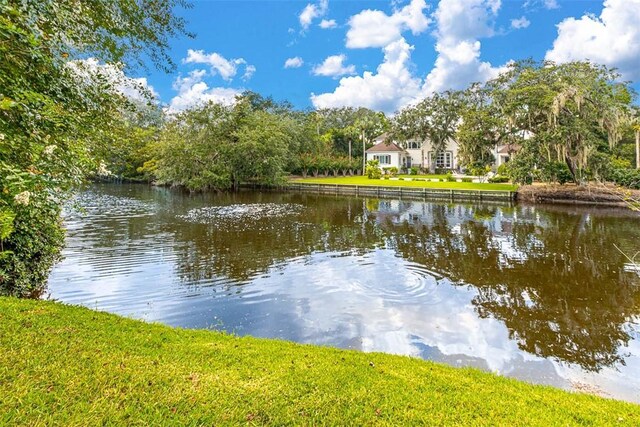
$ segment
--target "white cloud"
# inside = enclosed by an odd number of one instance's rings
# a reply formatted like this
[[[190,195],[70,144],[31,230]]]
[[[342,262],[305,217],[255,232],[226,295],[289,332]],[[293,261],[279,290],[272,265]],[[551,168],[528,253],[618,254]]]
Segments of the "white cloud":
[[[523,8],[528,9],[533,9],[537,8],[540,3],[545,9],[551,10],[554,9],[558,9],[559,7],[557,0],[528,0],[523,3]]]
[[[173,114],[187,109],[210,101],[216,103],[231,104],[235,101],[235,97],[241,93],[241,90],[229,88],[223,88],[219,87],[211,88],[203,80],[208,71],[199,69],[192,71],[185,77],[177,77],[173,84],[173,89],[179,93],[169,102],[168,113]]]
[[[361,76],[345,77],[341,79],[339,85],[334,92],[316,95],[312,93],[311,100],[315,108],[325,108],[345,106],[357,107],[361,106],[390,113],[414,100],[420,93],[420,79],[413,76],[409,70],[411,52],[413,48],[403,38],[392,43],[384,48],[384,59],[377,69],[376,74],[367,71]]]
[[[501,0],[441,0],[435,13],[438,26],[437,35],[439,40],[446,38],[450,38],[459,40],[472,39],[476,39],[482,37],[489,37],[494,35],[493,22],[501,5]]]
[[[247,65],[245,69],[245,72],[242,78],[243,81],[248,81],[253,75],[256,71],[256,67],[252,65]]]
[[[427,76],[423,88],[425,95],[450,89],[462,89],[472,82],[485,81],[496,76],[503,69],[493,67],[490,63],[480,61],[481,42],[477,39],[494,35],[493,22],[501,5],[500,0],[441,0],[435,13],[438,29],[436,33],[437,41],[435,48],[438,54],[434,67]]]
[[[320,28],[325,29],[332,29],[337,27],[337,24],[335,20],[333,19],[330,20],[324,19],[319,23]]]
[[[256,70],[255,66],[247,64],[247,62],[242,58],[230,59],[230,60],[217,53],[206,53],[202,50],[196,50],[188,49],[187,56],[183,61],[185,63],[206,64],[210,66],[212,75],[218,74],[226,81],[231,81],[238,71],[238,65],[245,65],[245,73],[243,78],[250,78]]]
[[[303,59],[300,57],[292,57],[294,58],[289,58],[285,61],[284,68],[297,68],[301,67],[304,63]]]
[[[344,61],[346,60],[346,56],[343,54],[337,55],[330,56],[325,59],[322,64],[315,66],[312,71],[314,75],[322,76],[337,77],[344,75],[351,74],[355,74],[355,65],[344,65]]]
[[[529,27],[530,23],[530,22],[524,15],[520,18],[511,20],[511,27],[515,29],[521,29]]]
[[[313,4],[309,3],[302,11],[299,16],[299,20],[301,27],[305,30],[309,28],[312,23],[314,19],[319,18],[325,15],[328,10],[328,0],[320,0],[319,4]]]
[[[114,90],[134,101],[138,101],[145,102],[149,100],[159,100],[159,95],[145,77],[133,78],[126,75],[123,70],[123,64],[102,64],[95,58],[89,58],[87,59],[68,62],[68,66],[83,80],[88,82],[95,78],[100,77],[106,79],[112,86]]]
[[[361,76],[343,77],[333,92],[311,95],[311,101],[316,108],[347,106],[362,106],[391,113],[427,95],[451,89],[461,89],[476,81],[485,81],[498,75],[505,67],[494,67],[489,63],[480,60],[481,44],[479,38],[494,36],[494,22],[501,5],[501,0],[441,0],[434,15],[438,27],[434,34],[437,40],[435,48],[438,54],[433,68],[424,80],[414,74],[411,53],[413,49],[402,36],[402,30],[409,29],[415,33],[424,31],[430,23],[423,13],[426,5],[423,1],[413,0],[410,4],[389,16],[379,11],[366,10],[352,17],[349,21],[350,28],[347,37],[347,47],[365,47],[384,46],[384,59],[375,72],[365,71]]]
[[[560,7],[557,0],[526,0],[522,6],[524,9],[533,10],[537,9],[541,6],[548,10],[557,9]]]
[[[425,0],[412,0],[409,4],[390,15],[378,10],[373,10],[367,9],[353,16],[349,20],[349,27],[346,44],[347,48],[359,48],[384,47],[395,41],[401,39],[403,31],[410,30],[415,35],[419,34],[426,30],[431,22],[429,18],[424,14],[424,10],[428,8]]]
[[[588,59],[595,62],[618,68],[624,78],[633,80],[640,79],[640,28],[639,24],[640,10],[640,0],[605,0],[603,9],[599,17],[589,14],[583,16],[579,19],[569,17],[558,24],[558,35],[551,50],[546,53],[546,59],[562,63],[571,61]]]

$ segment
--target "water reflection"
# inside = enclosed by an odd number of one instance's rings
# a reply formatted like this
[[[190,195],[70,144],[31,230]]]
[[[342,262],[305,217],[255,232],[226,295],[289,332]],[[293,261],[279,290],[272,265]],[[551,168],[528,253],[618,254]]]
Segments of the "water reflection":
[[[498,208],[492,209],[492,216],[487,219],[485,207],[471,207],[466,215],[457,216],[458,220],[450,221],[452,214],[445,206],[434,206],[431,217],[434,223],[426,225],[419,221],[391,229],[393,244],[402,256],[441,272],[454,281],[472,285],[479,291],[472,301],[481,318],[493,317],[503,321],[509,329],[510,335],[524,351],[543,357],[552,357],[561,361],[578,364],[584,369],[598,371],[603,367],[624,363],[624,356],[616,351],[630,340],[628,321],[637,314],[640,302],[640,289],[637,275],[626,271],[624,257],[614,250],[613,243],[620,242],[629,247],[639,241],[636,219],[612,218],[572,212],[552,212],[531,208],[520,208],[510,213]]]
[[[56,268],[49,284],[53,298],[179,326],[221,328],[232,332],[366,350],[406,354],[463,366],[474,366],[533,381],[570,388],[573,382],[589,382],[610,395],[640,401],[640,367],[636,325],[640,308],[640,278],[613,244],[632,254],[640,244],[640,220],[628,212],[574,208],[456,204],[351,198],[294,194],[252,193],[188,196],[173,191],[139,186],[93,186],[79,200],[87,215],[71,214],[68,219],[69,235],[65,261]],[[218,215],[238,209],[266,214]],[[202,220],[194,217],[194,212],[215,212]],[[268,215],[272,203],[279,215]]]

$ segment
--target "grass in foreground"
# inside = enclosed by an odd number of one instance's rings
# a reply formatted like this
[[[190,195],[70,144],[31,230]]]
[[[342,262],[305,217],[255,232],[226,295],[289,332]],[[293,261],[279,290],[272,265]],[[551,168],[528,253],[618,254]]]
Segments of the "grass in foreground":
[[[639,425],[640,406],[528,384],[471,369],[459,369],[405,357],[299,345],[282,341],[235,337],[217,332],[177,329],[133,320],[58,303],[0,298],[0,425],[236,425],[240,424],[413,425]]]
[[[351,177],[324,177],[296,179],[290,182],[303,183],[326,184],[351,185],[395,187],[395,186],[410,187],[442,189],[467,190],[510,191],[515,191],[518,187],[512,184],[492,183],[476,183],[454,182],[439,182],[421,181],[370,179],[364,176],[353,176]]]

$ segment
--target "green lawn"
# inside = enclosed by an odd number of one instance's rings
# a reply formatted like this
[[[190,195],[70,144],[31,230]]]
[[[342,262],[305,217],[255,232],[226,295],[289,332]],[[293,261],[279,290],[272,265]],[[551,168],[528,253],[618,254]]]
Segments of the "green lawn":
[[[476,183],[454,182],[409,181],[407,180],[388,180],[382,179],[378,180],[372,179],[362,176],[353,176],[351,177],[328,177],[308,178],[291,180],[290,182],[348,185],[373,186],[385,186],[389,187],[394,186],[412,187],[442,189],[471,190],[487,190],[510,191],[515,191],[517,186],[509,184]]]
[[[101,425],[374,425],[602,425],[640,425],[640,406],[541,386],[535,386],[471,369],[458,369],[407,357],[299,345],[281,341],[237,337],[209,331],[177,329],[51,302],[0,298],[0,425],[59,425],[70,426]]]
[[[446,179],[448,175],[440,174],[432,174],[416,175],[400,174],[396,176],[398,177],[407,178],[411,178],[436,179]]]

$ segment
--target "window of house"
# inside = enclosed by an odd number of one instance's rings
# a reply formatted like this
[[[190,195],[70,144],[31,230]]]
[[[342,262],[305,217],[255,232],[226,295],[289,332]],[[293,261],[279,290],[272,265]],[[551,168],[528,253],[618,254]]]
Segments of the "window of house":
[[[391,164],[391,155],[374,155],[373,158],[374,160],[378,160],[381,166],[382,165],[386,165]]]
[[[421,148],[421,144],[420,143],[415,141],[412,141],[408,143],[408,149],[419,149]]]
[[[435,167],[443,169],[451,169],[453,166],[453,153],[450,151],[443,151],[439,152],[437,158],[434,159],[434,153],[430,151],[430,155],[432,162],[435,162]]]

